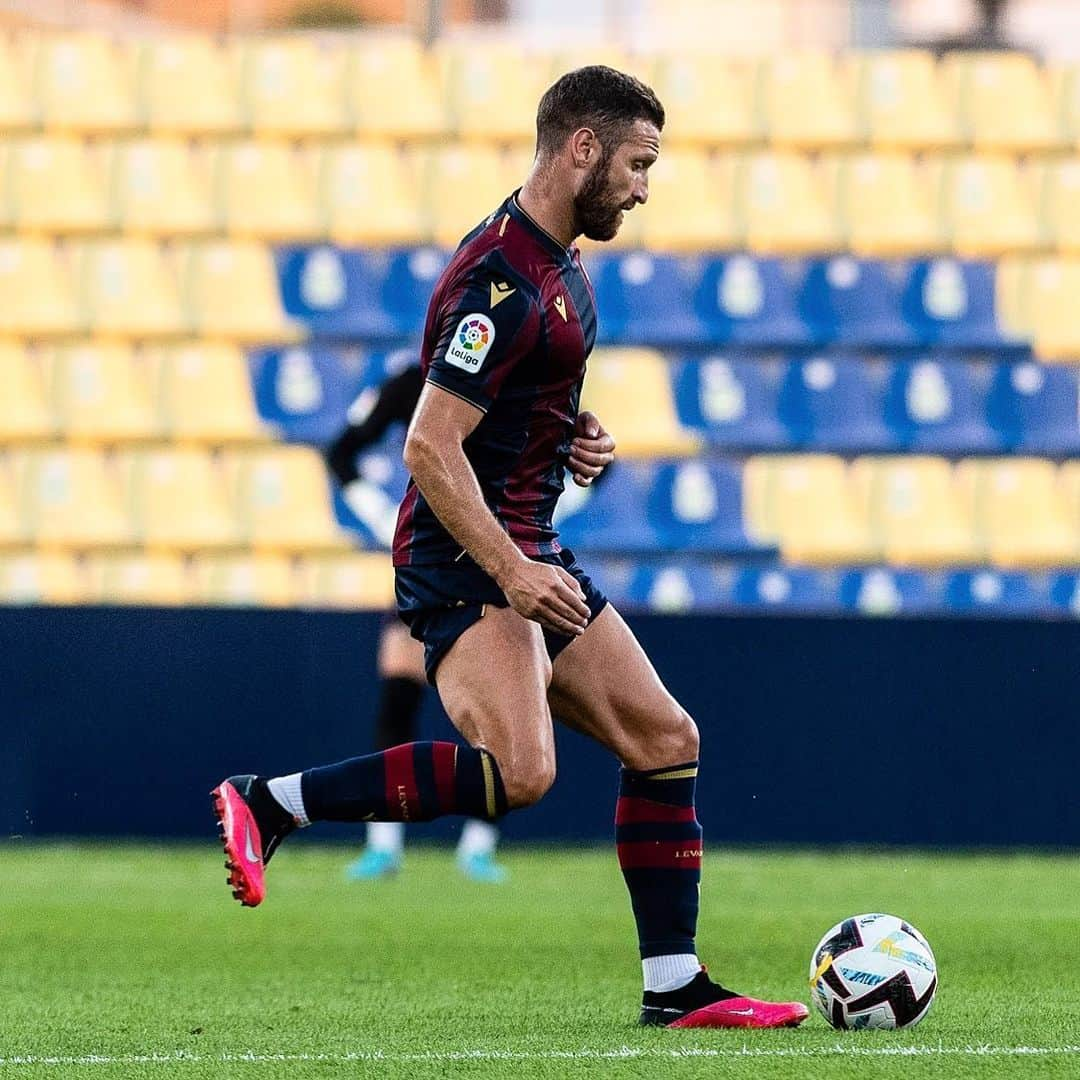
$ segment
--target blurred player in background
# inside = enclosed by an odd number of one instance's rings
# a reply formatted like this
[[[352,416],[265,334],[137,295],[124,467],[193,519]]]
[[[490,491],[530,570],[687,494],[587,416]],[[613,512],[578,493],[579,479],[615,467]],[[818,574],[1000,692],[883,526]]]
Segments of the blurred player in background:
[[[349,423],[324,452],[329,469],[350,505],[369,502],[358,466],[358,456],[378,443],[393,424],[409,424],[424,384],[418,359],[387,379],[379,388],[367,388],[349,410]],[[387,614],[382,624],[377,659],[380,693],[375,726],[375,750],[381,751],[416,740],[425,679],[423,644],[412,637],[395,612]],[[401,869],[405,830],[403,821],[369,822],[364,853],[346,869],[351,880],[372,880],[392,875]],[[473,818],[464,825],[455,855],[459,869],[472,880],[496,884],[505,880],[507,871],[494,860],[499,830],[491,823]]]

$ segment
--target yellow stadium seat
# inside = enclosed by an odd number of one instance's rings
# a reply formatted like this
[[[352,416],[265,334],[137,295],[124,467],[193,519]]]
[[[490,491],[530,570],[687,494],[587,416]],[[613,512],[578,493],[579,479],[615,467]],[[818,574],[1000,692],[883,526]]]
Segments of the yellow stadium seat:
[[[178,139],[159,138],[117,143],[112,155],[111,174],[112,221],[126,233],[166,237],[206,234],[215,231],[216,223],[209,181],[188,145]]]
[[[777,543],[786,561],[813,565],[872,562],[878,558],[879,550],[872,537],[865,518],[853,496],[844,462],[839,458],[826,455],[756,456],[747,462],[744,473],[744,514],[749,532],[764,543]]]
[[[942,62],[942,77],[947,90],[953,94],[963,134],[977,149],[997,150],[1013,152],[1035,152],[1051,149],[1063,143],[1060,126],[1053,112],[1049,85],[1041,69],[1032,57],[1018,52],[950,54]]]
[[[852,97],[848,95],[831,58],[826,53],[808,52],[783,52],[761,62],[757,75],[758,112],[767,137],[774,145],[807,148],[821,148],[848,145],[858,141]]]
[[[70,605],[89,601],[91,597],[88,584],[82,571],[74,558],[60,553],[37,552],[0,556],[0,605]]]
[[[958,484],[979,528],[985,548],[992,562],[1003,567],[1043,567],[1073,564],[1080,561],[1080,531],[1070,515],[1054,463],[1044,460],[1014,458],[1006,460],[964,461],[957,468]]]
[[[182,292],[189,315],[200,336],[246,343],[259,343],[297,341],[301,336],[300,327],[287,318],[282,307],[276,271],[270,251],[258,243],[216,241],[190,245],[182,255]]]
[[[135,130],[139,124],[136,105],[134,60],[129,50],[99,34],[74,32],[67,34],[48,34],[29,41],[33,83],[41,121],[48,130],[94,133],[113,133]]]
[[[636,208],[628,217],[620,231],[636,230],[646,247],[659,250],[688,251],[731,249],[739,246],[741,236],[734,213],[730,171],[712,163],[704,153],[684,148],[664,151],[649,171],[649,199],[645,208]]]
[[[687,142],[726,146],[744,145],[761,137],[753,106],[752,95],[753,72],[747,66],[718,55],[688,52],[667,54],[657,61],[654,87],[667,113],[663,137],[666,144]]]
[[[148,548],[181,551],[196,551],[238,547],[241,541],[239,523],[231,505],[223,471],[207,452],[192,448],[163,447],[132,455],[128,461],[128,489],[131,511],[138,538]]]
[[[8,461],[0,461],[0,548],[25,547],[31,540],[24,517],[19,508],[14,470],[10,457]]]
[[[311,448],[292,446],[243,453],[235,452],[227,461],[240,514],[250,543],[256,548],[295,551],[346,549],[352,546],[348,537],[336,524],[331,506],[325,466],[320,455]]]
[[[141,119],[152,132],[181,135],[224,135],[240,131],[244,124],[240,106],[239,89],[224,49],[210,36],[171,34],[154,36],[143,46],[139,60],[139,94]]]
[[[489,48],[479,47],[471,35],[468,39],[451,40],[440,47],[436,59],[442,76],[443,98],[448,104],[452,125],[459,136],[487,141],[531,141],[535,139],[535,119],[538,99],[546,86],[542,69],[523,49],[505,41]]]
[[[216,152],[215,183],[220,219],[230,234],[245,237],[256,237],[279,242],[314,238],[323,234],[323,227],[317,204],[314,179],[300,153],[281,143],[249,142],[223,146]]]
[[[73,296],[70,269],[57,254],[52,244],[40,240],[0,238],[0,328],[0,335],[15,335],[30,338],[41,338],[70,336],[79,330],[80,323]]]
[[[929,191],[939,209],[942,227],[959,255],[977,257],[992,257],[1012,252],[1037,250],[1042,244],[1032,196],[1022,183],[1018,167],[1014,160],[1005,156],[982,155],[928,161],[925,167]]]
[[[1032,264],[1038,261],[1029,256],[1006,256],[998,261],[995,276],[995,308],[1002,328],[1012,336],[1033,338],[1034,332],[1031,310],[1030,282]]]
[[[352,144],[340,147],[328,147],[323,151],[319,172],[320,200],[328,232],[335,243],[345,246],[356,245],[374,246],[417,243],[425,237],[425,225],[421,210],[417,179],[405,165],[398,150],[387,144]]]
[[[547,77],[544,89],[565,73],[590,65],[605,65],[635,76],[648,84],[652,76],[653,62],[644,54],[631,53],[616,45],[603,41],[561,49],[552,54],[539,53],[536,57],[536,65],[542,68],[547,60]]]
[[[19,344],[0,341],[0,444],[18,443],[51,438],[56,432],[56,422],[48,403],[45,376],[42,365]]]
[[[234,66],[240,72],[241,92],[248,125],[259,135],[304,137],[344,135],[349,127],[345,98],[345,51],[340,45],[310,36],[238,40],[232,45]]]
[[[944,459],[912,455],[898,458],[863,458],[854,462],[851,469],[856,488],[868,509],[869,519],[888,562],[897,565],[936,566],[977,563],[983,555],[970,517],[961,506],[950,463]]]
[[[387,136],[410,140],[435,137],[449,132],[449,120],[440,93],[435,65],[415,38],[401,35],[365,35],[351,44],[346,76],[346,93],[355,129],[364,136]]]
[[[831,251],[843,246],[836,223],[825,204],[823,185],[806,157],[795,153],[766,151],[741,158],[736,162],[734,173],[735,201],[746,245],[755,251],[766,253],[807,253]]]
[[[94,556],[88,562],[89,594],[94,601],[105,605],[182,606],[190,600],[193,589],[182,558],[164,553],[149,553],[118,556]]]
[[[1080,460],[1074,459],[1063,463],[1059,468],[1059,483],[1067,517],[1074,530],[1080,533]]]
[[[1080,251],[1080,158],[1071,157],[1062,159],[1046,159],[1029,163],[1028,167],[1043,237],[1048,245],[1058,250],[1073,253]]]
[[[58,423],[68,441],[107,443],[156,439],[162,435],[152,403],[150,377],[147,366],[128,346],[80,344],[58,348],[52,363],[53,402]]]
[[[236,346],[198,342],[178,346],[162,351],[158,358],[159,398],[162,422],[171,440],[216,444],[261,442],[269,439],[269,431],[260,422],[254,401],[247,362],[242,352]]]
[[[937,217],[930,205],[914,160],[906,154],[864,152],[823,161],[823,175],[832,191],[831,203],[835,208],[846,247],[857,254],[878,257],[902,256],[942,250],[947,245]]]
[[[96,336],[146,340],[176,338],[187,333],[190,327],[181,302],[175,270],[156,243],[146,240],[110,240],[84,245],[78,253],[77,262],[78,293],[84,319]]]
[[[264,554],[239,554],[219,556],[201,556],[194,559],[195,599],[200,603],[216,606],[241,607],[287,607],[295,602],[296,586],[290,561],[286,557]]]
[[[355,553],[346,555],[304,558],[300,568],[299,600],[305,607],[356,610],[386,610],[394,605],[394,574],[390,558],[385,554],[371,554]]]
[[[419,163],[424,175],[425,202],[428,210],[430,230],[436,242],[451,248],[456,247],[463,237],[498,207],[508,194],[503,182],[503,163],[499,150],[489,146],[453,145],[439,148],[424,156]]]
[[[22,468],[20,502],[26,525],[39,547],[93,548],[127,546],[133,542],[131,527],[122,505],[119,479],[113,466],[108,464],[100,453],[90,449],[75,448],[48,450],[29,453]]]
[[[581,409],[595,412],[618,442],[619,454],[625,457],[647,457],[660,454],[685,456],[700,452],[702,445],[699,437],[683,428],[678,421],[667,363],[661,354],[647,349],[602,349],[593,353],[583,391]]]
[[[110,225],[104,172],[100,156],[91,152],[83,142],[73,138],[34,137],[12,142],[7,155],[6,170],[8,174],[8,209],[6,215],[11,223],[22,232],[45,232],[69,234],[106,231]]]
[[[852,54],[847,63],[848,75],[857,103],[860,136],[878,147],[905,149],[931,149],[957,146],[962,140],[953,103],[945,97],[934,56],[926,50],[878,50]]]
[[[1080,294],[1080,258],[1068,256],[1032,260],[1023,271],[1019,287],[1021,295],[1019,304],[1023,324],[1030,327],[1034,337],[1035,352],[1043,359],[1073,361],[1080,357],[1080,305],[1076,302]]]
[[[24,60],[6,39],[0,39],[0,132],[7,133],[26,131],[35,125],[35,110],[29,90],[29,81]]]

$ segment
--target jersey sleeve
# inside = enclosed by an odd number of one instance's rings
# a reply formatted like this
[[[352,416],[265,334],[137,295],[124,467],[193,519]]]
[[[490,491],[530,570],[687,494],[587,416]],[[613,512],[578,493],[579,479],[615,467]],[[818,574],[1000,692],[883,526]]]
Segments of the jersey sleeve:
[[[504,382],[517,363],[536,346],[540,327],[539,308],[520,281],[500,273],[498,267],[480,265],[469,272],[460,286],[449,294],[438,319],[439,332],[426,380],[484,410],[489,409]]]

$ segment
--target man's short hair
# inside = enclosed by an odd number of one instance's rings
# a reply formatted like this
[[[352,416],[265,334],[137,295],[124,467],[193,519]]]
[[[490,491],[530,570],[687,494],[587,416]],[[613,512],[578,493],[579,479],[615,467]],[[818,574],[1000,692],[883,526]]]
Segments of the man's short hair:
[[[591,128],[597,135],[606,153],[612,152],[625,138],[629,128],[637,120],[647,120],[662,130],[665,120],[665,110],[653,90],[635,77],[603,65],[590,65],[570,72],[560,77],[541,97],[537,115],[537,152],[557,152],[573,132],[583,127]]]

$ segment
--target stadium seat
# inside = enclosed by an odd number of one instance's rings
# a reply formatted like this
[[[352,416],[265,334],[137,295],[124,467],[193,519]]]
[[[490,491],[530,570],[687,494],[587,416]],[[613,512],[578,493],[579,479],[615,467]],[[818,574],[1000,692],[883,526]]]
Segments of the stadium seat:
[[[325,232],[317,201],[313,169],[300,153],[282,142],[244,142],[220,146],[214,156],[214,189],[220,223],[231,236],[263,239],[273,242],[285,242],[317,238]]]
[[[876,561],[879,553],[858,505],[854,500],[843,460],[826,455],[797,455],[793,456],[753,457],[746,463],[744,477],[744,504],[747,528],[751,537],[765,543],[777,543],[786,561],[813,565],[854,564]]]
[[[852,85],[857,104],[859,134],[876,147],[910,150],[924,150],[956,146],[962,141],[955,112],[945,97],[934,57],[929,51],[909,49],[905,50],[878,50],[852,53],[847,61],[847,77]]]
[[[783,360],[775,356],[759,357],[736,354],[710,354],[701,359],[689,358],[673,363],[671,370],[678,420],[687,428],[701,432],[711,445],[726,449],[763,450],[789,449],[793,440],[781,418],[780,399],[787,367]]]
[[[714,610],[724,606],[730,589],[731,572],[715,572],[711,565],[695,560],[681,559],[677,561],[664,560],[658,564],[652,561],[630,564],[626,570],[608,560],[590,568],[590,574],[609,598],[622,609],[641,609],[664,614],[678,614],[694,611]]]
[[[830,57],[823,52],[783,51],[760,62],[757,77],[757,106],[767,138],[773,145],[813,149],[852,144],[858,140],[852,97],[847,94]]]
[[[959,256],[994,257],[1009,253],[1036,250],[1042,245],[1033,199],[1021,181],[1018,167],[1011,157],[988,155],[931,160],[925,165],[929,192],[940,208],[942,229],[951,241],[952,248]]]
[[[1052,149],[1062,144],[1059,125],[1052,109],[1049,88],[1041,69],[1032,57],[1021,52],[969,53],[953,52],[942,60],[942,78],[947,91],[954,95],[962,133],[977,149],[998,150],[1010,152],[1038,152]]]
[[[154,133],[184,136],[208,135],[220,136],[239,132],[244,127],[238,88],[225,51],[211,36],[171,34],[149,38],[142,47],[139,59],[139,99],[142,122]],[[191,87],[198,87],[198,93],[191,93]]]
[[[1062,463],[1059,467],[1059,482],[1064,500],[1066,512],[1075,529],[1080,533],[1080,460],[1073,459]]]
[[[163,237],[178,237],[211,233],[217,228],[209,181],[190,148],[180,139],[156,138],[116,143],[111,155],[111,221],[125,233]]]
[[[845,453],[882,451],[892,449],[893,437],[884,420],[884,402],[889,372],[888,365],[859,358],[837,358],[819,356],[791,364],[781,400],[782,415],[797,444],[808,449]]]
[[[34,552],[16,554],[0,555],[0,604],[13,606],[45,604],[50,605],[67,605],[78,604],[92,599],[87,583],[73,556],[55,552]]]
[[[735,610],[774,611],[797,614],[832,613],[836,607],[837,577],[830,571],[800,566],[774,566],[770,567],[744,567],[736,572],[729,603]]]
[[[35,124],[36,120],[34,104],[30,93],[29,80],[23,58],[7,39],[0,39],[0,132],[5,134],[30,130]]]
[[[761,137],[752,102],[752,72],[747,65],[713,54],[679,51],[663,55],[658,60],[652,84],[668,112],[663,141],[676,144],[691,143],[726,146],[746,145]]]
[[[10,224],[23,233],[59,233],[64,235],[107,231],[110,225],[104,172],[100,156],[91,152],[82,141],[72,138],[33,137],[12,142],[7,149],[4,170],[7,174],[7,207],[3,215]]]
[[[968,616],[1015,617],[1033,618],[1051,614],[1053,609],[1049,595],[1047,576],[984,569],[958,571],[947,575],[944,591],[949,613]]]
[[[355,610],[373,610],[384,611],[394,606],[394,577],[392,564],[385,554],[356,554],[305,558],[301,564],[298,601],[304,607]]]
[[[26,46],[40,121],[47,130],[84,132],[91,134],[109,134],[135,130],[139,124],[134,86],[134,59],[129,50],[99,34],[73,32],[68,34],[52,33],[26,39]]]
[[[117,556],[95,556],[90,559],[87,569],[89,581],[89,598],[98,603],[107,605],[168,606],[181,606],[190,602],[192,590],[183,560],[177,556],[163,553]]]
[[[85,549],[129,546],[133,541],[131,527],[122,505],[119,479],[115,471],[96,450],[65,448],[28,453],[21,469],[19,501],[24,522],[39,547]]]
[[[193,551],[238,547],[241,541],[238,521],[231,505],[223,473],[207,452],[193,448],[159,447],[128,456],[126,481],[131,515],[139,541],[149,549],[172,551]]]
[[[670,378],[665,360],[661,355],[646,349],[605,349],[592,354],[582,397],[582,409],[594,411],[618,442],[620,456],[689,455],[699,452],[702,444],[699,436],[682,428],[676,416]]]
[[[337,245],[378,247],[390,245],[419,243],[427,231],[420,206],[417,178],[406,168],[399,151],[394,147],[378,144],[349,144],[341,147],[329,146],[323,150],[319,171],[320,202],[328,233]]]
[[[320,455],[308,448],[293,446],[241,453],[234,451],[226,461],[227,471],[231,476],[231,489],[236,492],[237,504],[247,538],[255,548],[299,552],[322,550],[346,549],[351,546],[346,534],[339,529],[333,516],[325,466]]]
[[[914,160],[903,153],[865,153],[833,158],[824,163],[823,173],[845,245],[855,254],[886,257],[922,254],[943,250],[948,244],[940,220],[930,205]]]
[[[77,293],[84,322],[97,337],[148,340],[172,339],[189,332],[189,323],[182,306],[174,268],[157,244],[148,240],[107,240],[84,245],[76,253]]]
[[[841,347],[861,349],[905,349],[917,345],[919,340],[913,326],[904,318],[902,297],[904,264],[840,255],[810,262],[799,301],[800,310],[810,326],[813,340]]]
[[[404,140],[424,139],[446,134],[450,128],[445,105],[441,97],[434,64],[415,37],[403,35],[360,36],[350,45],[346,79],[346,93],[355,129],[364,136],[387,136]]]
[[[832,251],[844,246],[836,224],[826,206],[821,181],[806,156],[786,151],[762,151],[739,159],[735,164],[733,182],[736,213],[746,245],[753,251],[766,254],[811,253]]]
[[[704,153],[686,148],[675,148],[664,152],[649,171],[649,195],[647,207],[635,209],[627,218],[620,232],[637,233],[645,247],[652,251],[688,251],[730,250],[740,246],[740,234],[732,209],[730,178],[724,170],[712,165]]]
[[[1029,164],[1041,230],[1047,245],[1057,250],[1074,254],[1080,251],[1080,159],[1071,157],[1063,159],[1046,159]]]
[[[163,350],[158,359],[158,398],[161,420],[170,438],[177,441],[222,444],[262,442],[269,438],[269,430],[261,424],[255,407],[246,359],[237,347],[221,343],[194,342]]]
[[[991,561],[998,566],[1030,568],[1071,565],[1080,562],[1080,533],[1070,515],[1058,478],[1056,466],[1050,461],[1027,458],[1013,458],[984,461],[966,461],[957,466],[957,481],[964,500],[976,521]]]
[[[850,468],[857,495],[865,505],[879,544],[890,564],[905,566],[943,566],[979,562],[981,552],[970,515],[959,505],[952,470],[948,461],[935,457],[911,456],[894,458],[860,458]]]
[[[843,610],[868,616],[884,617],[941,614],[940,575],[922,571],[880,567],[852,569],[842,574],[839,589],[839,600]]]
[[[154,440],[162,435],[152,403],[150,371],[146,362],[125,345],[78,344],[57,349],[52,362],[52,399],[58,424],[68,442],[107,443]]]
[[[1032,362],[998,366],[990,396],[990,413],[995,429],[1001,433],[1004,447],[1012,452],[1066,456],[1080,455],[1080,371],[1074,366],[1042,366]]]
[[[627,459],[614,465],[599,485],[581,490],[570,482],[559,506],[558,526],[562,544],[576,551],[603,551],[624,554],[649,554],[657,552],[662,546],[653,518],[648,513],[649,502],[656,479],[657,463],[653,460],[639,460]]]
[[[1080,294],[1080,258],[1062,256],[1035,260],[1024,269],[1019,286],[1022,300],[1022,322],[1030,327],[1033,333],[1035,351],[1041,358],[1052,361],[1072,361],[1080,357],[1080,317],[1078,317],[1077,298]]]
[[[243,112],[247,124],[258,136],[280,136],[300,138],[344,136],[351,127],[345,99],[345,72],[347,57],[344,47],[331,39],[320,39],[312,35],[236,39],[231,48],[233,68],[238,71]]]
[[[660,462],[654,478],[647,511],[655,528],[661,550],[678,551],[700,551],[718,555],[745,555],[760,551],[763,544],[749,538],[743,526],[741,465],[728,461],[695,460],[680,462]]]
[[[652,76],[652,63],[649,57],[640,53],[630,53],[626,48],[613,44],[610,37],[605,40],[586,42],[567,47],[559,47],[552,53],[540,54],[537,58],[539,64],[547,60],[546,80],[549,85],[566,73],[587,65],[602,64],[633,75],[648,83]]]
[[[509,193],[503,182],[503,164],[499,150],[491,146],[458,144],[439,147],[421,155],[416,165],[422,178],[423,202],[427,210],[428,228],[436,243],[451,249],[456,248],[460,240],[498,207]]]
[[[296,584],[289,559],[283,556],[259,553],[227,555],[200,555],[193,560],[194,595],[196,602],[211,606],[242,607],[289,607],[296,601]]]
[[[893,432],[897,449],[919,453],[946,454],[990,452],[1001,448],[1002,438],[998,425],[989,425],[987,415],[989,387],[992,371],[990,365],[928,358],[898,364],[894,367],[886,404],[886,419]]]
[[[0,444],[19,444],[52,438],[56,433],[56,422],[48,401],[44,365],[21,345],[13,342],[0,342]]]
[[[1074,618],[1080,616],[1080,575],[1074,571],[1059,573],[1052,575],[1050,583],[1050,600],[1057,614],[1070,616]]]
[[[0,296],[4,296],[0,308],[0,335],[12,335],[30,338],[47,338],[71,336],[79,330],[80,324],[74,300],[69,266],[57,254],[54,246],[41,240],[0,238]]]
[[[436,60],[441,73],[442,95],[448,107],[453,127],[459,137],[484,141],[533,141],[535,137],[535,115],[537,102],[546,87],[545,74],[534,56],[512,42],[504,40],[489,47],[478,47],[472,35],[463,39],[451,39],[437,45]]]
[[[15,473],[19,471],[9,455],[7,460],[0,461],[0,548],[20,548],[32,543],[33,539],[28,530],[24,516],[20,511]]]
[[[286,318],[282,308],[275,268],[270,252],[262,246],[251,242],[214,242],[189,246],[182,254],[182,291],[192,321],[201,336],[253,344],[296,340],[301,336],[299,327]]]

